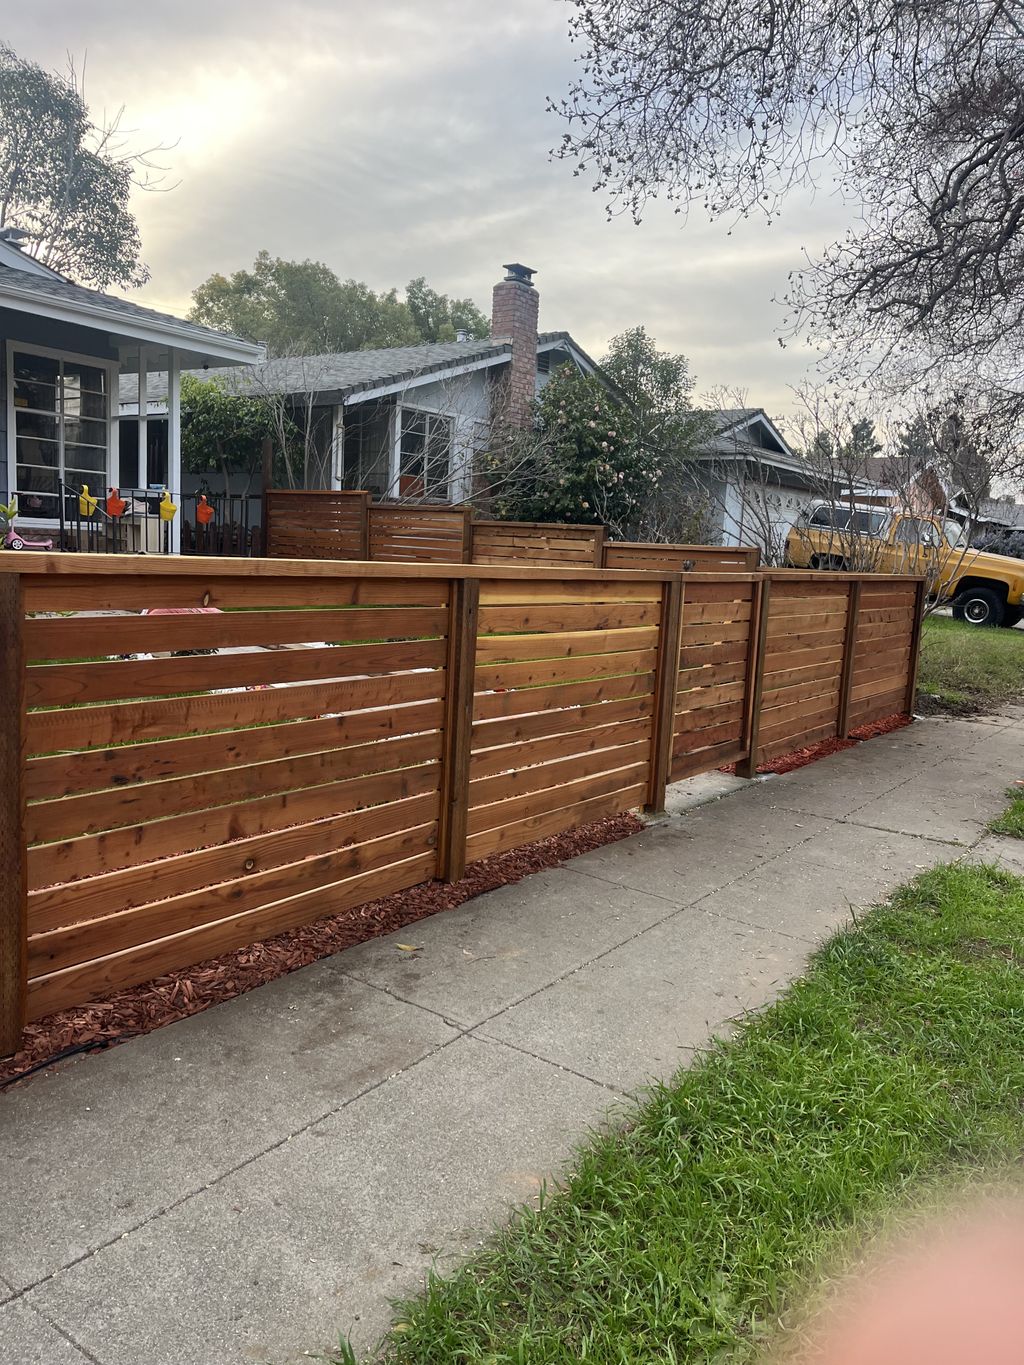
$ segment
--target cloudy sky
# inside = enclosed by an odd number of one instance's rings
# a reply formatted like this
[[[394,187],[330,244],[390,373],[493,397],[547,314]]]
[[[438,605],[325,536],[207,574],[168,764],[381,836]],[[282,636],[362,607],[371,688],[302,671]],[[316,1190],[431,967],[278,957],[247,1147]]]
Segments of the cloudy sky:
[[[213,271],[229,272],[250,263],[260,247],[287,258],[314,258],[380,289],[422,274],[441,292],[472,296],[485,311],[502,262],[517,259],[537,268],[542,327],[569,330],[586,349],[600,356],[610,334],[643,322],[662,347],[688,354],[702,391],[725,385],[782,417],[794,406],[789,386],[804,377],[809,359],[799,346],[779,347],[778,336],[787,272],[846,226],[841,206],[826,196],[791,203],[781,223],[714,224],[655,210],[639,228],[627,220],[606,221],[602,199],[547,154],[562,130],[545,109],[545,96],[563,94],[574,69],[566,0],[375,0],[183,0],[150,6],[127,0],[94,0],[90,5],[50,7],[5,7],[3,36],[20,54],[53,68],[86,56],[86,93],[95,112],[126,106],[125,126],[137,130],[138,144],[175,143],[163,156],[172,191],[137,195],[136,208],[152,279],[138,299],[178,313],[188,309],[191,290]]]

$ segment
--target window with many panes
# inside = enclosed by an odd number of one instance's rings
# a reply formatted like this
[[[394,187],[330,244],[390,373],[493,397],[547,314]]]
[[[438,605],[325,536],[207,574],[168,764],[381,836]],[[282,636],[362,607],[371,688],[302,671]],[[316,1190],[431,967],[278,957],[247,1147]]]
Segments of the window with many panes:
[[[403,407],[400,411],[401,428],[399,489],[402,496],[421,497],[427,500],[447,500],[449,492],[452,434],[452,419],[437,414]]]
[[[15,486],[20,511],[24,516],[56,517],[61,483],[76,494],[85,483],[99,497],[105,492],[108,466],[109,424],[109,371],[106,367],[51,354],[42,354],[14,349],[11,353],[10,383],[13,414]]]

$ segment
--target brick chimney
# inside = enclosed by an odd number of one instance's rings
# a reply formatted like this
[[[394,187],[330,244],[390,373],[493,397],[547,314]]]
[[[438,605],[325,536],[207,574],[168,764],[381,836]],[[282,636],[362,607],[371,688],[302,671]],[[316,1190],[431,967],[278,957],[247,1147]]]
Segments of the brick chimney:
[[[491,333],[493,339],[510,339],[512,349],[507,386],[504,415],[510,426],[521,428],[528,427],[532,420],[532,407],[536,394],[536,359],[538,330],[539,296],[532,282],[535,271],[517,262],[503,266],[506,273],[505,278],[493,287]]]

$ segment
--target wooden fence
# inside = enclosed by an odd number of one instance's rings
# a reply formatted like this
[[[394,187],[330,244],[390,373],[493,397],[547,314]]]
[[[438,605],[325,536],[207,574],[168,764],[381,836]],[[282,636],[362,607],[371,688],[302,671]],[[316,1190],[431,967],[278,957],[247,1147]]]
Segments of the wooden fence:
[[[923,580],[778,571],[722,574],[259,560],[135,559],[128,574],[122,556],[0,555],[0,857],[0,1054],[15,1049],[23,1023],[434,877],[457,879],[471,860],[637,806],[661,807],[667,781],[733,761],[749,776],[759,759],[911,705]]]
[[[513,522],[476,519],[471,508],[440,504],[375,504],[366,492],[270,490],[265,496],[264,527],[268,555],[275,558],[329,558],[383,562],[560,565],[577,568],[648,569],[658,571],[750,572],[759,566],[759,551],[754,547],[720,547],[607,541],[605,527],[552,523]]]

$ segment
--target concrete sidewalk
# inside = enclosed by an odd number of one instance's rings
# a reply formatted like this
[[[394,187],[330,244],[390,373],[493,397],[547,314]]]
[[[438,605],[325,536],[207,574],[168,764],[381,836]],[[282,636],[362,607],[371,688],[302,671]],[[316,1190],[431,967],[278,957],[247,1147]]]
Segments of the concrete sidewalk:
[[[568,1160],[574,1143],[652,1076],[667,1077],[740,1013],[765,1003],[802,969],[815,942],[923,867],[964,855],[1014,859],[1020,845],[984,835],[985,822],[1004,806],[1004,788],[1024,772],[1024,710],[981,721],[925,721],[781,778],[746,785],[715,777],[674,788],[675,805],[743,786],[631,838],[295,973],[225,1005],[39,1079],[0,1097],[0,1364],[15,1365],[286,1365],[333,1346],[342,1330],[365,1348],[388,1326],[390,1296],[416,1290],[429,1266],[450,1267]]]

